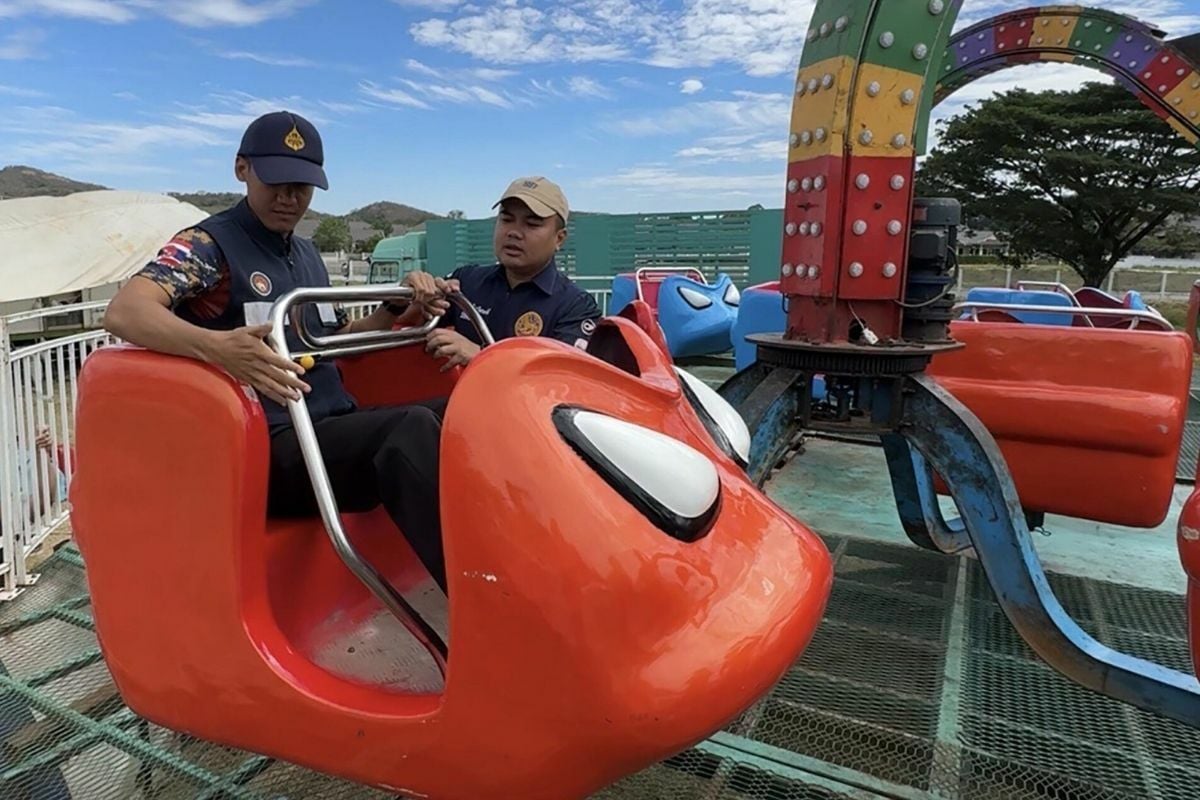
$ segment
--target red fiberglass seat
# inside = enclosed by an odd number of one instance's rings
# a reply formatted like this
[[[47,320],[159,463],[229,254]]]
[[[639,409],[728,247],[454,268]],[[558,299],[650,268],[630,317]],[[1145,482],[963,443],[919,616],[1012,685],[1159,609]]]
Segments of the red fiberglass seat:
[[[547,339],[513,338],[487,348],[458,378],[447,410],[442,442],[441,499],[449,587],[448,668],[443,677],[432,660],[338,558],[320,520],[278,521],[265,518],[269,437],[254,394],[208,365],[125,347],[104,348],[88,359],[80,377],[73,521],[92,593],[97,630],[109,668],[125,700],[138,713],[167,727],[395,791],[431,798],[581,798],[718,730],[769,689],[801,652],[820,620],[831,583],[831,561],[821,541],[756,490],[714,437],[660,346],[630,320],[613,318],[599,326],[617,365]],[[411,400],[449,385],[418,347],[362,355],[344,366],[350,388],[375,402]],[[410,596],[428,580],[385,514],[341,515],[352,543],[393,585]]]
[[[999,443],[1025,509],[1133,527],[1154,527],[1164,520],[1170,508],[1187,405],[1192,363],[1192,344],[1186,333],[963,321],[951,322],[951,335],[967,347],[935,357],[928,372],[978,416]]]

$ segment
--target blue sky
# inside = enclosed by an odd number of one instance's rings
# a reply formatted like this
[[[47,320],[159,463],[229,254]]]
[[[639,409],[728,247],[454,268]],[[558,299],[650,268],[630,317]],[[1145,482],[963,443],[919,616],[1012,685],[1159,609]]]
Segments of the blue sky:
[[[792,79],[814,3],[808,0],[564,0],[554,3],[513,0],[479,4],[447,0],[0,0],[0,164],[21,163],[118,188],[158,191],[238,191],[231,160],[245,124],[259,113],[286,107],[315,121],[324,137],[331,188],[314,198],[315,209],[338,214],[375,200],[392,200],[443,213],[455,207],[482,217],[511,177],[544,173],[562,184],[574,208],[610,212],[717,209],[781,204]],[[1069,88],[1099,76],[1078,67],[1047,65],[999,73],[970,86],[937,111],[941,117],[964,104],[1018,83],[1034,89]],[[1102,4],[1160,25],[1173,37],[1200,30],[1200,0],[1122,0]],[[966,0],[960,26],[1031,2]]]

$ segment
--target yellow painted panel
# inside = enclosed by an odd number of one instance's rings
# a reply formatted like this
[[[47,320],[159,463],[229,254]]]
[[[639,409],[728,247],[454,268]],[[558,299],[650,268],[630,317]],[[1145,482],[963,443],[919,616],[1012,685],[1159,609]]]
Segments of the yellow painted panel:
[[[1174,88],[1163,97],[1169,106],[1177,113],[1195,126],[1200,126],[1200,73],[1193,71]],[[1190,141],[1195,142],[1195,134],[1188,132],[1180,125],[1175,128],[1185,135]]]
[[[913,156],[913,141],[922,92],[923,81],[920,75],[875,64],[863,64],[859,74],[852,111],[851,127],[847,134],[850,141],[852,154],[864,156]],[[869,140],[863,137],[869,133]]]
[[[798,73],[796,87],[804,86],[804,91],[794,93],[790,130],[789,163],[832,154],[842,155],[850,91],[856,62],[848,56],[839,56],[804,67]]]
[[[1069,47],[1080,17],[1071,15],[1043,15],[1036,18],[1031,35],[1031,44],[1037,47]]]

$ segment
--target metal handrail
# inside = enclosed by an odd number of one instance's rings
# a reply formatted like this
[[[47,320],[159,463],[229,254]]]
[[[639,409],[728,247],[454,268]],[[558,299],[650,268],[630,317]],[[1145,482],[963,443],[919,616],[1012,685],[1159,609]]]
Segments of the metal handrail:
[[[1074,307],[1082,307],[1072,290],[1064,284],[1059,281],[1048,281],[1018,280],[1016,289],[1021,292],[1027,287],[1047,287],[1058,293],[1062,294],[1072,301]]]
[[[642,289],[642,274],[647,272],[652,273],[692,273],[699,276],[699,282],[708,285],[707,279],[699,268],[693,267],[642,267],[635,270],[635,286],[638,300],[644,301]],[[666,276],[663,279],[656,282],[662,283]]]
[[[972,321],[978,321],[978,311],[983,310],[996,310],[1008,312],[1016,311],[1025,312],[1068,314],[1075,316],[1081,316],[1093,327],[1090,317],[1112,317],[1131,318],[1130,329],[1134,327],[1138,320],[1147,320],[1162,325],[1169,325],[1162,316],[1153,312],[1132,309],[1071,307],[996,303],[973,301],[954,304],[953,311],[970,311]]]
[[[337,554],[351,571],[393,614],[429,653],[442,675],[446,675],[448,648],[440,635],[416,612],[399,591],[388,582],[377,569],[361,556],[346,535],[308,408],[304,400],[288,400],[287,404],[324,526]],[[285,323],[292,308],[306,303],[360,300],[379,300],[412,297],[413,291],[405,287],[375,285],[371,286],[298,288],[284,295],[273,304],[270,313],[270,342],[277,354],[289,361],[299,356],[289,351],[285,333]],[[412,335],[404,330],[341,335],[337,338],[341,345],[318,349],[317,353],[324,356],[366,352],[407,344]],[[494,339],[478,312],[460,293],[453,293],[449,298],[467,314],[486,344],[494,344]],[[356,338],[360,341],[369,336],[369,340],[358,346],[344,343]],[[304,326],[298,317],[297,335],[303,336]],[[369,335],[383,332],[383,337]]]

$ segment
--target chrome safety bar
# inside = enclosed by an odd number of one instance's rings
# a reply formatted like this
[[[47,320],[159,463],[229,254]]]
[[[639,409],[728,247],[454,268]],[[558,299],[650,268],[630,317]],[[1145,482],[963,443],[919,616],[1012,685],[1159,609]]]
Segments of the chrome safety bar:
[[[1027,288],[1049,289],[1065,296],[1071,300],[1074,306],[1081,307],[1081,305],[1071,289],[1059,281],[1050,281],[1018,280],[1016,288],[1019,291],[1023,291]]]
[[[1091,308],[1072,306],[1050,306],[994,303],[988,302],[970,301],[956,304],[953,308],[954,311],[969,311],[973,321],[978,321],[978,313],[982,310],[990,310],[1063,314],[1074,316],[1083,316],[1090,326],[1091,322],[1090,317],[1112,317],[1129,318],[1131,330],[1139,320],[1151,321],[1161,326],[1166,330],[1170,330],[1170,325],[1161,315],[1149,311],[1113,308]]]
[[[662,281],[671,274],[689,274],[697,276],[699,283],[708,285],[707,279],[699,268],[693,267],[643,267],[635,269],[635,287],[638,300],[644,300],[642,285],[644,273],[669,273],[662,276],[658,282]]]
[[[306,403],[302,400],[289,400],[287,404],[324,526],[337,554],[351,571],[397,618],[429,653],[444,677],[446,672],[448,649],[441,637],[379,572],[361,556],[346,535],[310,415]],[[284,295],[273,304],[270,313],[270,344],[277,354],[291,361],[303,355],[290,352],[285,335],[286,323],[292,310],[305,303],[383,300],[412,296],[411,290],[404,287],[369,285],[370,286],[298,288]],[[326,341],[334,340],[333,346],[317,348],[313,355],[327,356],[369,352],[411,343],[415,335],[412,331],[399,330],[343,334],[324,337]],[[479,331],[481,339],[488,344],[494,344],[494,339],[475,307],[458,292],[449,298],[461,308]],[[313,338],[306,333],[300,315],[292,316],[300,339]]]

